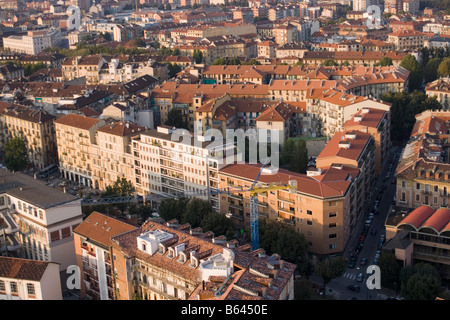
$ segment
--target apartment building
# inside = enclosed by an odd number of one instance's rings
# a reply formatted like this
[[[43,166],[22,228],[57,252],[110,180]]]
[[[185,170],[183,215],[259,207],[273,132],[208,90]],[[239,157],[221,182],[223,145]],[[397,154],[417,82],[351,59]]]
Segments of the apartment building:
[[[448,147],[446,143],[450,137],[450,112],[446,110],[441,111],[428,110],[420,114],[416,115],[416,123],[411,134],[411,136],[401,155],[395,175],[397,179],[396,203],[398,207],[410,208],[416,208],[421,205],[427,205],[435,209],[449,206],[449,193],[450,167],[448,155]]]
[[[125,121],[118,121],[107,124],[96,129],[96,145],[92,145],[91,149],[92,165],[92,179],[94,188],[104,190],[108,186],[113,185],[117,179],[123,177],[134,182],[135,178],[134,156],[132,150],[131,141],[133,137],[138,136],[146,131],[146,127],[141,126]]]
[[[443,77],[439,79],[427,84],[425,90],[426,94],[431,97],[435,97],[441,104],[443,108],[447,110],[450,109],[450,77]]]
[[[308,51],[308,50],[302,43],[290,42],[284,42],[276,48],[276,58],[296,57],[303,58],[304,53]]]
[[[44,31],[28,31],[26,35],[12,35],[8,37],[3,38],[3,47],[12,51],[10,52],[22,53],[26,54],[33,55],[37,54],[41,52],[45,49],[52,46],[52,34],[47,31],[43,30]]]
[[[24,76],[24,69],[14,64],[8,64],[6,65],[0,66],[0,80],[6,81],[10,81],[18,79]]]
[[[257,50],[258,52],[257,57],[263,57],[271,59],[276,57],[276,49],[277,45],[274,41],[270,40],[267,40],[263,41],[257,42]]]
[[[69,81],[77,78],[86,77],[86,84],[98,84],[100,78],[99,74],[103,66],[107,62],[102,55],[90,55],[92,56],[80,57],[71,57],[67,58],[62,64],[62,75],[64,81]]]
[[[398,51],[403,51],[401,50],[410,51],[418,50],[424,47],[425,34],[421,32],[417,31],[399,31],[392,33],[388,34],[387,42],[393,43]]]
[[[13,173],[0,168],[0,178],[3,182],[0,187],[0,208],[1,216],[8,224],[6,243],[8,251],[13,255],[17,257],[42,261],[54,262],[59,264],[59,271],[64,271],[71,265],[76,265],[73,235],[74,228],[82,221],[81,200],[77,197],[68,194],[51,187],[40,181],[19,172]]]
[[[84,115],[70,113],[54,121],[55,125],[56,137],[60,172],[62,177],[71,181],[76,182],[89,187],[99,187],[95,185],[93,178],[94,173],[93,170],[94,166],[99,160],[94,153],[94,148],[97,144],[96,130],[107,123],[103,120],[84,116]]]
[[[137,297],[147,300],[202,300],[206,299],[223,300],[246,300],[250,299],[267,300],[293,300],[293,276],[296,266],[283,260],[276,254],[271,256],[265,255],[263,250],[250,251],[250,245],[238,246],[235,240],[228,241],[224,236],[215,237],[211,232],[204,232],[199,228],[191,229],[189,224],[181,225],[175,220],[163,224],[149,220],[140,228],[112,237],[111,245],[112,267],[115,277],[115,288],[118,300],[130,300]]]
[[[362,216],[366,211],[368,202],[371,196],[375,173],[375,166],[374,162],[375,156],[375,144],[372,136],[368,133],[352,130],[350,131],[343,131],[335,133],[317,157],[316,164],[317,168],[325,169],[337,165],[341,165],[353,168],[358,171],[357,180],[355,184],[356,204],[356,209]]]
[[[42,110],[18,105],[13,105],[3,112],[3,119],[5,134],[5,141],[11,138],[18,136],[25,138],[28,154],[29,163],[39,170],[44,168],[50,165],[58,163],[55,130],[53,121],[56,117]]]
[[[24,300],[28,301],[43,300],[62,300],[61,282],[58,263],[40,261],[10,257],[0,257],[0,300]]]
[[[358,171],[345,166],[333,166],[324,170],[320,169],[311,171],[306,175],[279,169],[277,173],[264,169],[258,180],[262,188],[285,184],[292,187],[286,187],[286,190],[268,190],[257,195],[259,219],[278,221],[293,227],[296,231],[304,234],[314,255],[323,256],[343,252],[357,220],[360,211],[356,211],[354,179]],[[250,231],[250,195],[248,190],[261,169],[261,165],[243,164],[230,164],[219,171],[219,185],[222,190],[230,189],[231,193],[221,193],[220,198],[220,212],[230,217],[237,227],[244,229],[249,235]]]
[[[157,130],[149,130],[132,140],[132,144],[136,176],[135,183],[137,191],[141,195],[156,194],[194,194],[198,197],[210,201],[214,209],[219,209],[218,196],[218,171],[226,162],[227,153],[232,154],[234,160],[234,144],[215,146],[211,140],[201,132],[199,136],[183,136],[176,138],[175,133],[171,127],[165,126],[158,126]]]
[[[433,265],[443,279],[450,279],[450,266],[448,262],[450,255],[449,249],[450,239],[450,209],[446,208],[433,208],[427,205],[420,205],[416,208],[407,210],[403,208],[395,207],[389,214],[386,220],[386,242],[383,247],[383,251],[390,251],[394,253],[397,260],[404,266],[413,265],[419,263],[425,263]]]
[[[352,119],[355,114],[365,108],[374,108],[390,112],[390,104],[379,100],[350,94],[333,89],[322,90],[318,89],[314,89],[309,91],[306,97],[306,106],[308,114],[315,115],[321,122],[320,130],[316,134],[324,135],[330,138],[338,131],[340,131],[346,122]]]
[[[391,142],[390,133],[391,129],[390,124],[390,112],[385,110],[367,107],[364,107],[359,111],[349,120],[345,122],[343,126],[344,130],[353,130],[370,133],[375,143],[375,176],[378,177],[381,171],[385,166],[389,158],[389,151],[391,147]]]
[[[77,265],[80,269],[81,278],[80,281],[81,287],[80,291],[81,299],[106,300],[113,300],[115,296],[113,289],[113,273],[111,268],[112,260],[110,255],[111,237],[118,235],[124,232],[133,230],[137,227],[95,211],[88,215],[84,220],[74,231],[74,242],[77,259]]]
[[[309,51],[304,53],[303,62],[308,65],[314,65],[318,66],[323,64],[326,59],[331,59],[335,61],[339,65],[346,62],[350,63],[350,65],[361,66],[373,66],[379,62],[381,58],[388,57],[392,59],[394,66],[399,66],[402,60],[407,54],[406,52],[396,51],[391,52],[389,51],[364,51],[342,52],[337,51],[335,52],[313,51]]]

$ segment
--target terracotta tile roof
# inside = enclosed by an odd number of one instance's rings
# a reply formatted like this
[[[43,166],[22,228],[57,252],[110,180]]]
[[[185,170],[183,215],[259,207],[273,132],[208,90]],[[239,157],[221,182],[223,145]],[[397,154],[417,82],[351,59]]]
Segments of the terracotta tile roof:
[[[70,126],[86,130],[88,130],[94,126],[100,120],[82,115],[76,114],[72,114],[72,113],[64,116],[58,119],[54,120],[54,123]]]
[[[280,168],[276,174],[262,174],[259,178],[258,182],[265,184],[288,184],[290,180],[297,180],[297,192],[311,195],[319,197],[327,197],[340,196],[344,195],[351,182],[346,179],[349,173],[342,171],[335,171],[340,169],[331,168],[325,172],[324,175],[341,173],[338,180],[328,181],[325,179],[324,182],[319,181],[325,177],[319,176],[309,177],[309,176],[288,171]],[[260,164],[232,164],[226,166],[219,171],[219,175],[234,177],[241,179],[246,180],[251,184],[257,176],[260,170],[261,166]]]
[[[123,136],[138,135],[136,134],[142,133],[146,131],[146,128],[135,124],[123,121],[119,121],[114,123],[106,125],[96,130],[99,132],[102,132],[114,135]]]
[[[372,108],[368,108],[364,110],[361,110],[355,114],[352,118],[344,123],[343,127],[344,129],[348,127],[355,126],[361,126],[366,127],[377,128],[380,124],[386,113],[386,111],[379,109]],[[363,111],[367,111],[364,114]]]
[[[288,120],[292,114],[291,108],[285,103],[280,102],[275,106],[272,108],[267,109],[260,114],[256,119],[256,121],[281,121],[283,122]]]
[[[371,137],[370,134],[359,131],[344,131],[335,133],[318,156],[316,161],[323,159],[335,157],[349,159],[357,161],[361,155],[363,151]],[[349,148],[341,147],[342,143],[343,144],[349,145]]]
[[[40,281],[42,277],[47,269],[48,265],[55,262],[40,261],[28,259],[15,258],[11,257],[0,257],[0,277],[16,279],[23,280],[36,281]]]
[[[56,117],[50,114],[43,110],[37,110],[33,108],[15,105],[13,105],[12,108],[6,109],[3,113],[4,115],[23,120],[36,123],[43,123],[54,120]]]
[[[399,223],[399,225],[404,224],[409,224],[413,226],[417,229],[429,218],[434,214],[435,210],[431,207],[426,205],[422,205],[414,210]]]
[[[106,247],[110,247],[110,238],[125,232],[137,229],[137,227],[119,220],[110,217],[95,211],[94,211],[79,225],[74,229],[74,233],[87,238],[91,241],[93,241]]]

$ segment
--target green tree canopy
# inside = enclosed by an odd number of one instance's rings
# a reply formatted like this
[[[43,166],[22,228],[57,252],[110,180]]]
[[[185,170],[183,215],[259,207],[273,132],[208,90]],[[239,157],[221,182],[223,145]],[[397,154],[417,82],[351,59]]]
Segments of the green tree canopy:
[[[105,190],[104,196],[106,197],[115,196],[131,196],[135,191],[135,189],[131,181],[129,181],[124,177],[117,177],[116,181],[113,184],[106,187]]]
[[[396,258],[394,252],[386,251],[381,254],[378,260],[378,265],[380,268],[382,276],[381,279],[381,283],[384,287],[388,287],[394,290],[400,288],[400,283],[399,278],[401,266]]]
[[[443,59],[439,66],[437,70],[437,73],[439,77],[445,77],[450,76],[450,57]]]
[[[300,274],[305,275],[310,275],[312,272],[312,267],[307,257],[309,245],[304,236],[304,235],[296,231],[290,226],[282,222],[262,220],[259,223],[259,231],[260,247],[264,249],[268,254],[272,254],[276,253],[280,255],[282,259],[297,265]]]
[[[7,169],[11,171],[20,171],[26,168],[28,164],[29,158],[28,160],[28,155],[27,144],[25,138],[20,136],[16,136],[8,140],[7,140],[4,146],[4,155],[5,153],[4,161]]]
[[[391,58],[389,57],[382,57],[378,63],[377,64],[377,65],[382,66],[392,66],[393,64],[393,62]]]
[[[429,60],[425,67],[424,72],[424,79],[426,83],[431,82],[435,80],[439,77],[438,74],[438,69],[443,59],[439,58],[434,58],[430,60]]]
[[[383,101],[392,103],[391,109],[391,136],[393,140],[400,141],[405,141],[409,138],[416,120],[414,116],[428,109],[441,109],[442,105],[437,101],[435,97],[429,97],[424,93],[420,91],[415,91],[410,93],[402,92],[389,92],[380,97]]]
[[[189,223],[193,228],[201,226],[202,220],[209,214],[213,212],[213,209],[209,201],[207,201],[197,198],[192,198],[187,204],[185,213],[182,219],[182,223]]]
[[[179,110],[175,109],[171,109],[168,113],[168,118],[165,124],[176,128],[185,128],[186,126],[181,114]]]
[[[410,71],[409,82],[409,91],[420,90],[422,86],[423,80],[423,69],[420,63],[416,60],[415,56],[408,54],[407,56],[403,58],[400,64],[400,66],[401,66]]]
[[[338,62],[337,64],[333,59],[325,59],[322,64],[324,66],[338,66]]]
[[[323,278],[324,284],[324,291],[327,284],[333,279],[339,277],[343,275],[346,269],[346,260],[342,257],[338,257],[321,261],[320,261],[315,265],[314,270],[316,274]]]
[[[186,211],[186,206],[189,201],[189,198],[180,197],[182,198],[171,198],[162,200],[159,207],[159,213],[160,217],[167,221],[174,219],[176,219],[181,222]]]
[[[401,291],[401,295],[408,299],[415,300],[434,300],[439,295],[441,291],[440,287],[441,283],[441,279],[438,272],[431,264],[425,263],[419,263],[405,267],[400,271]]]
[[[281,155],[280,161],[281,165],[288,168],[288,170],[299,173],[303,173],[305,171],[308,161],[308,153],[306,145],[306,141],[302,139],[298,139],[288,138],[285,142],[282,150]]]

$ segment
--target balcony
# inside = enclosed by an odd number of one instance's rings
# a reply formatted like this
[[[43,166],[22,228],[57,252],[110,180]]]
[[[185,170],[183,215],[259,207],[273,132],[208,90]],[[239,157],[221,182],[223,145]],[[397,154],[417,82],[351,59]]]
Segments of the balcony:
[[[280,217],[278,217],[277,220],[279,222],[285,223],[289,225],[295,225],[295,220],[287,219]]]
[[[292,215],[295,215],[295,209],[293,208],[288,208],[290,209],[278,207],[278,210]]]

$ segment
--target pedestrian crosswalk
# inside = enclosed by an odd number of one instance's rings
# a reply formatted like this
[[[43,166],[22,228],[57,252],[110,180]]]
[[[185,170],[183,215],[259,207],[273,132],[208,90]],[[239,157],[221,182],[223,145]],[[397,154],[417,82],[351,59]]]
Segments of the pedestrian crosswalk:
[[[347,273],[344,273],[343,277],[344,277],[351,280],[355,280],[357,276],[354,274],[349,272],[345,272]]]

